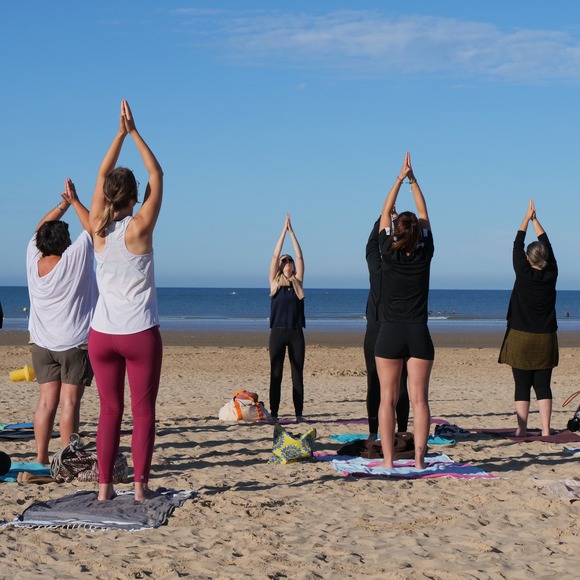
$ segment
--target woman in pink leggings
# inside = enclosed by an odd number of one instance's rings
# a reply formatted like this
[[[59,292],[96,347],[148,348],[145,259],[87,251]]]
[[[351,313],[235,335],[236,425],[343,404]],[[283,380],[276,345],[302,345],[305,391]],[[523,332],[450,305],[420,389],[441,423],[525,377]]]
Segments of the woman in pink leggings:
[[[155,436],[155,409],[161,371],[162,351],[153,264],[153,232],[161,208],[163,187],[163,172],[155,157],[137,130],[128,103],[122,100],[119,129],[102,162],[98,175],[89,216],[95,251],[99,295],[89,337],[89,354],[96,380],[100,401],[100,412],[97,436],[97,449],[99,473],[99,500],[114,499],[113,471],[119,448],[121,423],[123,418],[125,372],[129,381],[133,422],[132,449],[135,484],[135,500],[146,498]],[[149,179],[141,208],[133,215],[138,199],[138,184],[130,169],[115,167],[127,134],[132,137],[149,175]]]

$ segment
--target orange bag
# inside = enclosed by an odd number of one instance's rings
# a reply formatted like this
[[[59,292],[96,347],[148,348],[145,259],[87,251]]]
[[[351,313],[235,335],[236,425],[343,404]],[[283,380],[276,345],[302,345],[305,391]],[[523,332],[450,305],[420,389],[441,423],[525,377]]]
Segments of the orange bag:
[[[219,419],[225,421],[242,421],[255,422],[272,419],[271,417],[256,393],[249,392],[245,390],[240,390],[235,393],[232,399],[225,404],[219,411]]]

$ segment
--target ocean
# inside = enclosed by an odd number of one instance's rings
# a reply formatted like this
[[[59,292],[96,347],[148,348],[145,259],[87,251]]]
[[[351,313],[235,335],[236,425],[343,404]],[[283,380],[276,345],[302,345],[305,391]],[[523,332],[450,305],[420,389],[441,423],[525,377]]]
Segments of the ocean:
[[[157,292],[162,329],[190,331],[225,330],[254,331],[268,328],[269,304],[269,290],[264,288],[167,288],[160,287]],[[431,290],[429,298],[430,326],[433,330],[456,332],[465,331],[472,332],[505,329],[505,318],[510,294],[510,290]],[[365,323],[364,315],[368,293],[367,289],[306,289],[306,309],[307,329],[338,332],[364,329]],[[4,330],[26,330],[29,304],[27,287],[0,286],[0,300],[4,313]],[[558,324],[561,330],[580,331],[580,291],[559,291],[557,297]]]

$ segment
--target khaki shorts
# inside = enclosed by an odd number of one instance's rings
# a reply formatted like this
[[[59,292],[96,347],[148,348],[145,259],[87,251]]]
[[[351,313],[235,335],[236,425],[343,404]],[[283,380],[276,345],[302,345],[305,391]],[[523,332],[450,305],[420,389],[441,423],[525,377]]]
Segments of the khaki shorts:
[[[32,344],[32,365],[39,384],[43,384],[49,382],[59,381],[66,384],[90,386],[93,376],[93,371],[90,363],[87,349],[82,347],[77,347],[64,351],[54,351]]]

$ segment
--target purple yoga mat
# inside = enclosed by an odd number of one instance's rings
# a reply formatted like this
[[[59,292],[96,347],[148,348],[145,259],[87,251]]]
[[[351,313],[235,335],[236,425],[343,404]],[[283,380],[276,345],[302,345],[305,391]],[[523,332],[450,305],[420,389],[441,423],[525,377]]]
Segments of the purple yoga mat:
[[[525,437],[515,437],[515,429],[470,429],[477,433],[492,435],[515,441],[526,442],[540,441],[545,442],[565,444],[565,443],[580,442],[580,435],[579,435],[568,430],[564,430],[554,433],[549,436],[542,436],[540,430],[536,429],[529,429]]]

